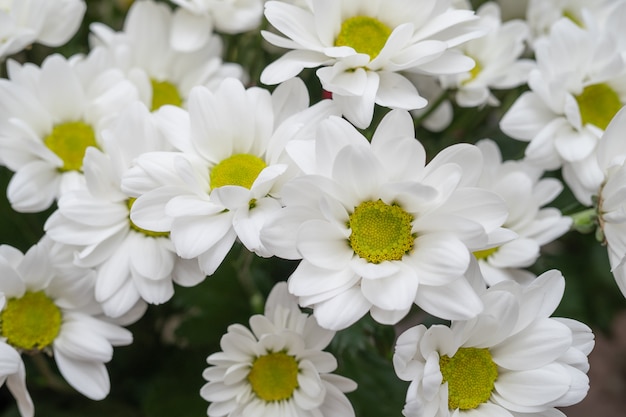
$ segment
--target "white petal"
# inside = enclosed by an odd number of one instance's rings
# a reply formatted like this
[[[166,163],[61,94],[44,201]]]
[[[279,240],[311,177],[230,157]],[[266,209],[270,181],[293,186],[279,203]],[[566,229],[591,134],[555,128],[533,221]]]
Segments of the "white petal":
[[[110,383],[108,374],[104,364],[97,362],[78,361],[70,358],[62,353],[55,350],[54,355],[59,371],[69,384],[82,394],[93,400],[102,400],[108,395],[110,388]]]

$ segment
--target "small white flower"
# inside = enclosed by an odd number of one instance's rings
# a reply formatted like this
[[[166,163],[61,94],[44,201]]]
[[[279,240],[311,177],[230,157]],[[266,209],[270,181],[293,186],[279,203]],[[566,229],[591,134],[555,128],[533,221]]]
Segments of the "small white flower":
[[[47,46],[55,47],[63,45],[76,33],[82,21],[86,6],[84,0],[60,0],[52,2],[45,0],[0,0],[0,62],[7,56],[20,51],[32,44],[37,42]]]
[[[583,29],[577,26],[569,19],[562,18],[554,24],[549,35],[535,42],[537,68],[530,71],[528,83],[531,91],[523,93],[515,102],[501,120],[500,127],[507,135],[519,140],[530,142],[526,150],[526,159],[546,170],[562,168],[564,180],[581,203],[591,206],[591,196],[601,181],[602,175],[596,161],[594,152],[599,138],[612,118],[626,101],[626,62],[622,53],[617,48],[616,36],[611,32],[598,28]]]
[[[296,76],[305,68],[321,67],[316,71],[323,88],[333,94],[345,117],[358,127],[365,128],[371,123],[375,103],[385,107],[409,110],[424,107],[427,102],[400,72],[405,71],[436,75],[453,74],[468,71],[474,66],[473,60],[451,49],[483,33],[475,25],[474,11],[454,9],[449,0],[429,0],[418,2],[372,0],[365,2],[358,0],[311,0],[309,10],[278,1],[268,1],[265,5],[265,17],[284,37],[268,32],[262,32],[265,39],[274,45],[291,50],[263,70],[261,81],[266,84],[276,84]]]
[[[201,388],[201,397],[211,402],[207,413],[209,417],[238,416],[281,417],[306,416],[331,417],[354,417],[354,410],[344,394],[357,388],[352,380],[331,373],[338,366],[333,354],[322,351],[331,341],[335,333],[320,327],[312,316],[301,312],[294,297],[289,295],[285,283],[278,283],[268,297],[264,314],[250,317],[250,329],[238,324],[229,326],[228,331],[222,338],[220,344],[222,351],[211,355],[206,359],[210,366],[203,372],[203,377],[209,382]]]
[[[130,101],[137,99],[137,91],[120,70],[109,68],[105,51],[98,49],[85,58],[78,57],[68,60],[57,54],[48,56],[39,68],[29,63],[22,66],[13,61],[8,62],[9,79],[0,79],[0,152],[3,164],[15,172],[7,188],[8,199],[15,210],[21,212],[35,212],[44,210],[66,191],[78,188],[83,184],[82,161],[86,148],[99,146],[101,132],[111,118]]]
[[[429,328],[419,325],[404,332],[397,340],[393,361],[396,372],[401,379],[410,381],[403,413],[406,417],[458,417],[548,415],[563,416],[554,408],[572,405],[579,402],[585,397],[589,387],[587,372],[589,368],[587,356],[594,346],[593,335],[587,326],[575,320],[550,317],[562,298],[565,282],[560,272],[552,270],[542,274],[526,288],[512,281],[502,282],[486,290],[481,297],[485,306],[484,311],[470,321],[453,321],[451,326],[435,325]]]
[[[0,285],[0,299],[5,300],[0,305],[0,340],[19,352],[31,353],[44,352],[52,355],[61,374],[71,386],[90,399],[103,399],[109,393],[110,383],[105,364],[111,360],[114,346],[129,345],[132,341],[132,335],[128,330],[97,317],[102,313],[93,297],[93,270],[75,267],[67,260],[72,258],[72,251],[45,238],[24,254],[9,246],[0,246],[0,267],[2,274]],[[27,392],[19,391],[18,403],[28,400]],[[14,354],[1,347],[4,359]],[[23,416],[33,415],[26,411]]]
[[[184,104],[192,87],[201,84],[213,89],[226,77],[243,78],[243,70],[239,65],[223,63],[221,59],[222,51],[222,40],[216,35],[211,35],[203,47],[190,52],[182,52],[172,49],[169,43],[169,38],[173,24],[173,12],[164,4],[151,1],[138,1],[133,4],[128,12],[122,32],[116,32],[102,23],[93,23],[90,27],[92,32],[91,45],[104,45],[110,49],[117,65],[137,86],[142,101],[153,111],[165,104],[180,105]]]
[[[484,3],[475,14],[481,18],[481,24],[488,29],[487,35],[468,41],[457,48],[476,62],[475,66],[469,71],[458,75],[442,77],[442,85],[446,88],[456,88],[456,102],[463,107],[474,107],[486,104],[494,106],[500,104],[490,89],[509,89],[526,83],[530,71],[534,66],[534,61],[527,59],[519,59],[525,49],[529,32],[526,23],[520,19],[501,23],[500,10],[495,2]]]
[[[606,15],[609,5],[617,2],[613,0],[554,0],[550,1],[538,0],[529,0],[526,15],[526,20],[530,27],[533,38],[537,39],[549,34],[555,22],[564,17],[567,18],[579,26],[584,27],[595,20],[600,20]]]
[[[470,251],[500,244],[511,237],[507,230],[500,228],[507,215],[503,201],[493,192],[474,187],[482,168],[480,152],[473,145],[461,144],[444,149],[427,166],[424,148],[414,137],[413,122],[408,112],[393,109],[380,123],[370,143],[351,125],[343,119],[332,117],[320,123],[315,140],[294,141],[286,149],[305,174],[289,181],[282,189],[283,209],[275,213],[262,230],[262,241],[273,253],[282,258],[303,259],[289,279],[289,290],[298,297],[301,305],[312,307],[320,326],[336,330],[348,327],[368,312],[380,323],[393,324],[405,316],[414,303],[434,315],[445,318],[467,318],[476,315],[483,307],[464,277],[470,258]]]
[[[172,0],[177,6],[181,6],[174,11],[174,16],[170,42],[174,49],[182,51],[193,51],[203,47],[210,39],[213,30],[229,34],[235,34],[258,28],[261,22],[263,14],[263,0]]]
[[[308,97],[304,83],[295,80],[276,89],[274,93],[255,87],[247,89],[236,79],[227,79],[213,92],[203,87],[195,87],[190,94],[188,111],[174,106],[165,106],[156,113],[164,134],[177,152],[151,152],[141,155],[123,179],[123,189],[137,198],[131,210],[131,220],[142,229],[169,233],[176,251],[182,257],[187,259],[198,258],[202,270],[208,275],[214,274],[237,238],[250,250],[262,256],[269,255],[259,239],[259,231],[270,213],[281,208],[277,197],[282,183],[290,174],[288,161],[283,154],[284,145],[296,134],[303,135],[308,125],[313,125],[334,110],[329,100],[307,109]]]
[[[127,108],[111,129],[103,130],[103,152],[95,148],[89,148],[83,161],[87,188],[67,193],[58,200],[58,208],[45,223],[47,235],[56,241],[75,246],[77,251],[76,260],[78,265],[97,268],[95,296],[108,316],[117,317],[127,313],[141,300],[154,304],[161,304],[170,299],[174,292],[173,283],[188,286],[196,285],[205,278],[196,260],[185,260],[177,256],[167,233],[158,233],[142,229],[130,221],[129,213],[135,199],[121,192],[121,179],[134,158],[145,152],[170,148],[158,130],[147,108],[139,101]]]
[[[569,230],[572,222],[571,217],[563,216],[557,208],[545,208],[544,206],[554,200],[563,189],[561,182],[554,178],[540,178],[543,171],[525,161],[503,161],[500,151],[496,143],[488,139],[480,141],[476,144],[483,156],[484,168],[478,185],[495,192],[506,202],[509,214],[503,226],[518,234],[517,238],[496,247],[473,253],[478,259],[482,274],[489,285],[508,279],[527,281],[535,276],[520,269],[532,266],[539,256],[541,246],[553,241]]]

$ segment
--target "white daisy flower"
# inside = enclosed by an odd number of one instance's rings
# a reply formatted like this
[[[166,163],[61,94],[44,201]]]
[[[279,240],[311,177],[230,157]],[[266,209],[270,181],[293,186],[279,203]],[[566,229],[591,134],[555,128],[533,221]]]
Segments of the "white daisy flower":
[[[204,85],[213,89],[226,77],[243,78],[243,69],[237,64],[223,63],[221,59],[222,51],[222,40],[216,35],[212,35],[202,48],[189,52],[182,52],[172,49],[169,43],[169,39],[173,23],[173,13],[167,5],[150,1],[138,1],[133,4],[128,12],[122,32],[116,32],[102,23],[93,23],[90,27],[93,35],[91,39],[91,45],[107,45],[115,59],[115,65],[121,68],[136,85],[142,100],[153,111],[165,104],[169,104],[181,106],[185,103],[191,88],[197,85]]]
[[[397,340],[393,362],[397,374],[402,380],[410,381],[403,413],[405,417],[518,416],[565,416],[554,408],[568,406],[579,402],[585,397],[589,387],[587,372],[589,368],[587,356],[594,346],[593,335],[587,326],[575,320],[550,317],[562,299],[565,282],[559,271],[553,270],[543,274],[528,286],[524,287],[512,281],[499,283],[487,290],[481,297],[485,306],[484,311],[474,319],[467,321],[453,321],[451,326],[435,325],[429,328],[419,325],[404,332]]]
[[[132,341],[132,335],[128,330],[97,317],[101,312],[93,298],[93,270],[68,265],[67,258],[72,256],[71,251],[44,238],[24,254],[9,246],[0,246],[0,266],[3,278],[0,282],[0,295],[5,301],[0,309],[0,340],[20,353],[32,353],[43,352],[52,355],[61,374],[71,386],[90,399],[101,400],[109,393],[110,383],[105,364],[111,360],[114,346],[129,345]],[[2,348],[4,354],[0,362],[9,359],[11,355]],[[21,392],[22,400],[27,399],[27,393]]]
[[[125,314],[141,300],[151,304],[160,304],[169,300],[174,292],[173,282],[185,286],[196,285],[205,278],[196,260],[186,260],[177,256],[167,233],[152,232],[136,226],[129,218],[130,210],[135,200],[121,191],[121,179],[134,158],[145,152],[163,149],[169,149],[157,128],[147,108],[139,101],[127,108],[112,129],[108,129],[102,132],[104,153],[95,148],[88,148],[84,160],[84,169],[87,188],[67,193],[58,200],[58,208],[45,223],[45,229],[48,235],[56,241],[76,246],[76,261],[78,265],[96,268],[95,298],[102,304],[104,312],[111,317],[118,317]]]
[[[333,94],[333,98],[339,105],[345,117],[358,127],[365,128],[371,123],[375,103],[386,107],[410,110],[423,107],[428,103],[400,72],[405,71],[437,75],[461,73],[470,70],[474,65],[473,60],[451,49],[481,35],[483,30],[475,27],[474,11],[454,9],[449,0],[428,0],[417,3],[400,0],[380,1],[342,0],[338,1],[312,0],[308,10],[281,1],[268,1],[265,5],[265,17],[284,37],[268,32],[262,32],[265,39],[273,44],[290,50],[263,71],[261,81],[266,84],[276,84],[296,76],[305,68],[323,67],[316,71],[323,88]]]
[[[562,167],[565,181],[582,204],[591,205],[591,196],[601,181],[602,175],[595,159],[594,152],[599,138],[612,118],[626,101],[626,64],[624,57],[616,47],[616,40],[612,33],[600,29],[586,30],[577,26],[569,19],[561,19],[554,24],[549,35],[535,42],[535,53],[538,67],[530,72],[528,84],[531,90],[522,94],[503,117],[500,124],[501,129],[512,138],[530,142],[526,150],[526,159],[546,170],[552,170]]]
[[[174,12],[173,24],[170,36],[170,43],[174,49],[182,51],[192,51],[202,48],[210,39],[214,29],[220,32],[231,34],[241,33],[258,28],[262,20],[263,14],[263,0],[172,0],[173,3],[179,6]]]
[[[540,247],[555,240],[568,231],[572,223],[572,217],[563,216],[557,208],[543,207],[555,199],[563,189],[562,183],[554,178],[541,178],[543,171],[525,161],[503,161],[499,148],[495,142],[485,139],[476,144],[483,156],[484,168],[478,185],[495,192],[506,202],[509,215],[504,223],[505,227],[517,233],[518,237],[499,246],[473,253],[478,259],[482,275],[490,286],[500,281],[510,279],[524,281],[534,278],[534,275],[519,269],[532,266],[540,255]]]
[[[81,0],[62,0],[51,2],[44,0],[0,0],[0,62],[7,56],[20,51],[24,49],[33,43],[40,43],[47,46],[56,47],[65,44],[78,31],[86,9],[85,1]]]
[[[120,70],[110,69],[107,63],[107,54],[102,50],[96,50],[86,58],[76,57],[68,60],[57,54],[46,57],[40,68],[30,64],[20,65],[13,61],[8,62],[9,79],[0,79],[0,152],[3,164],[15,173],[8,184],[7,195],[12,207],[18,212],[36,212],[45,210],[64,192],[77,188],[83,183],[82,162],[86,147],[99,147],[101,131],[115,114],[129,102],[137,99],[137,91]]]
[[[239,80],[227,79],[213,92],[203,87],[195,87],[191,92],[187,111],[177,107],[165,106],[156,113],[165,136],[178,152],[152,152],[141,155],[123,180],[123,189],[137,198],[131,210],[131,219],[138,227],[159,232],[171,232],[170,237],[178,254],[187,259],[198,258],[204,274],[211,275],[217,269],[237,238],[250,250],[262,256],[269,255],[259,239],[259,231],[267,216],[281,207],[276,195],[283,181],[290,175],[288,161],[283,154],[284,145],[295,135],[304,135],[308,128],[334,111],[331,102],[327,100],[309,108],[307,90],[301,80],[282,85],[271,95],[265,90],[254,87],[246,90]]]
[[[274,214],[262,230],[262,242],[277,256],[288,259],[303,259],[288,281],[290,292],[299,297],[300,305],[314,308],[315,316],[322,327],[336,330],[348,327],[369,312],[378,323],[394,324],[404,317],[414,303],[431,314],[445,318],[469,318],[481,311],[482,305],[464,277],[470,258],[470,251],[500,244],[511,237],[510,232],[500,228],[507,215],[503,200],[490,191],[473,187],[482,169],[481,153],[473,145],[461,144],[447,148],[425,166],[425,150],[414,137],[413,123],[409,112],[393,109],[380,123],[370,143],[344,119],[332,117],[320,124],[315,141],[292,142],[287,149],[306,175],[294,178],[282,188],[282,202],[286,207]]]
[[[305,417],[354,417],[354,411],[344,393],[356,390],[356,384],[350,379],[330,373],[337,368],[337,362],[332,354],[322,351],[331,341],[335,333],[320,327],[312,316],[301,312],[294,298],[287,293],[286,283],[278,283],[267,298],[264,316],[260,314],[250,317],[250,330],[239,323],[229,326],[228,331],[222,338],[220,344],[223,351],[210,355],[207,359],[209,366],[203,373],[203,377],[209,382],[201,388],[201,397],[211,402],[207,413],[209,417],[236,416],[283,417],[301,416]]]
[[[444,88],[453,88],[457,90],[455,95],[457,104],[463,107],[475,107],[487,104],[493,106],[499,105],[497,98],[491,93],[491,89],[510,89],[526,83],[530,71],[534,66],[534,61],[527,59],[519,59],[525,50],[529,34],[528,28],[525,22],[521,20],[514,20],[502,23],[498,4],[493,2],[486,2],[476,11],[476,15],[480,17],[482,25],[489,30],[486,35],[469,41],[458,47],[460,51],[474,60],[476,64],[470,71],[457,75],[442,77],[442,84]]]

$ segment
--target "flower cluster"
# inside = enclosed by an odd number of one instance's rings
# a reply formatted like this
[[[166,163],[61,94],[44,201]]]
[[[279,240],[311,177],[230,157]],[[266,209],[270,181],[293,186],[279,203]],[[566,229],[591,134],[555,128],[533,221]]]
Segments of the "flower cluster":
[[[119,24],[104,19],[81,25],[85,13],[104,10],[91,1],[0,0],[0,165],[11,177],[6,186],[7,205],[21,218],[40,215],[42,227],[23,252],[9,243],[0,247],[0,387],[7,385],[21,417],[34,416],[29,357],[40,358],[49,378],[46,355],[53,358],[61,378],[88,399],[101,400],[111,393],[107,364],[113,359],[113,346],[135,345],[130,329],[158,330],[159,355],[178,349],[193,358],[192,340],[200,340],[206,362],[203,387],[184,389],[208,402],[208,417],[350,417],[382,414],[359,403],[361,381],[349,364],[363,360],[364,367],[388,367],[404,403],[394,411],[408,417],[547,417],[583,400],[589,390],[588,357],[595,343],[591,327],[574,318],[553,317],[565,294],[565,275],[541,262],[544,250],[566,257],[557,242],[568,232],[593,232],[609,253],[607,267],[626,298],[626,146],[621,136],[626,127],[626,0],[528,2],[523,16],[512,20],[498,2],[451,0],[141,0],[116,2]],[[50,49],[67,43],[81,27],[85,31],[82,50],[48,51],[35,63],[36,42]],[[212,336],[184,329],[206,318]],[[229,282],[208,295],[203,292],[225,276]],[[559,200],[563,191],[571,197],[569,207]],[[249,316],[249,327],[229,321],[239,320]],[[388,328],[391,340],[377,339]]]

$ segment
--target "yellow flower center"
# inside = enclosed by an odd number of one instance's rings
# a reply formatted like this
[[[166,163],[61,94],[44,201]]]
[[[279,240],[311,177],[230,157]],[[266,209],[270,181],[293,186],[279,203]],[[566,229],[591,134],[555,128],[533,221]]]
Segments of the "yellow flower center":
[[[348,46],[353,48],[356,52],[367,54],[373,60],[380,53],[392,31],[389,27],[380,21],[374,18],[366,16],[354,16],[346,20],[342,23],[340,31],[335,41],[335,46]]]
[[[482,70],[483,68],[479,61],[474,58],[471,58],[475,61],[475,65],[469,72],[470,77],[464,80],[463,80],[462,84],[466,84],[470,82],[475,79]]]
[[[479,260],[483,260],[488,258],[490,256],[498,251],[499,247],[493,247],[495,248],[491,248],[483,250],[473,252],[474,256]]]
[[[131,220],[129,215],[128,219],[130,224],[130,228],[147,236],[156,238],[161,237],[169,237],[169,232],[156,232],[141,228],[138,226]],[[132,206],[136,200],[136,198],[129,198],[127,201],[127,206],[130,213]]]
[[[98,147],[93,129],[88,123],[80,122],[70,122],[64,123],[54,126],[52,131],[44,140],[44,144],[59,157],[63,162],[63,166],[58,170],[63,171],[81,171],[83,160],[86,149],[90,146]]]
[[[37,292],[27,292],[20,298],[9,298],[4,309],[0,314],[0,334],[7,339],[8,344],[25,351],[42,350],[53,342],[59,333],[62,319],[61,311],[43,291]]]
[[[575,97],[579,107],[583,125],[588,123],[604,130],[614,116],[622,106],[619,96],[611,87],[606,84],[601,83],[592,85],[585,87],[582,93]]]
[[[211,169],[210,176],[210,186],[211,190],[222,186],[230,185],[241,186],[250,189],[252,185],[262,170],[267,167],[264,160],[256,156],[248,154],[235,154],[219,163]]]
[[[155,111],[164,105],[172,105],[180,107],[182,106],[182,99],[176,86],[167,81],[158,81],[151,78],[152,92],[152,98],[151,111]]]
[[[369,201],[359,204],[349,218],[348,226],[351,230],[349,241],[351,247],[358,256],[372,263],[379,263],[384,261],[399,260],[406,254],[411,251],[414,245],[415,236],[411,233],[413,216],[397,205],[389,205],[379,200],[374,202]]]
[[[443,376],[443,383],[448,382],[448,405],[450,410],[467,410],[474,409],[489,399],[494,388],[494,383],[498,375],[497,365],[493,361],[489,350],[485,348],[460,348],[453,357],[441,356],[439,363],[441,372]]]
[[[579,27],[584,29],[584,25],[579,17],[573,12],[569,10],[563,10],[563,17],[567,18],[570,20]]]
[[[295,358],[283,352],[275,352],[258,357],[253,363],[247,378],[251,386],[254,393],[263,400],[268,401],[278,401],[288,399],[292,396],[294,391],[298,386],[297,376],[298,374],[298,364]]]

